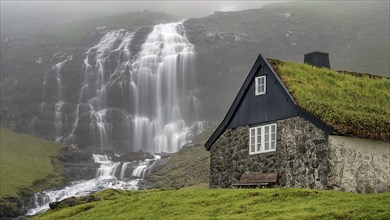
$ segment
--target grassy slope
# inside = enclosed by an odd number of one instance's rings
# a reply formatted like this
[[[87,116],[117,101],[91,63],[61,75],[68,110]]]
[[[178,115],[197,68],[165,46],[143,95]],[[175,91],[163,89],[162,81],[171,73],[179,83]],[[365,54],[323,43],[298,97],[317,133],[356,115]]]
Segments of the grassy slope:
[[[385,140],[390,140],[390,79],[385,77],[377,78],[372,78],[368,76],[358,76],[346,73],[339,73],[328,69],[312,67],[313,66],[287,62],[279,65],[278,70],[282,79],[300,106],[307,110],[336,129],[338,133],[354,135],[362,137],[375,138]]]
[[[159,171],[148,177],[148,180],[152,181],[159,187],[168,188],[185,187],[209,182],[210,157],[209,152],[205,150],[204,145],[197,144],[192,147],[186,147],[182,148],[179,152],[175,153],[168,161]]]
[[[53,211],[53,209],[34,219],[387,219],[390,215],[390,194],[356,194],[344,192],[319,190],[291,189],[280,188],[274,189],[218,189],[186,188],[188,189],[172,190],[128,191],[106,190],[96,194],[101,200]]]
[[[166,188],[186,187],[201,184],[205,184],[209,182],[210,168],[210,153],[204,148],[204,144],[208,139],[216,128],[217,124],[212,124],[204,131],[193,140],[194,146],[184,146],[181,150],[174,154],[170,158],[165,165],[163,165],[161,169],[146,178],[151,181],[157,185],[157,187]]]
[[[58,154],[63,145],[53,143],[27,135],[15,133],[7,129],[1,128],[0,153],[0,178],[0,198],[11,196],[17,196],[18,191],[24,188],[29,188],[34,191],[44,189],[50,186],[56,185],[62,182],[62,178],[55,174],[52,162],[52,157]],[[47,181],[43,181],[44,177]]]

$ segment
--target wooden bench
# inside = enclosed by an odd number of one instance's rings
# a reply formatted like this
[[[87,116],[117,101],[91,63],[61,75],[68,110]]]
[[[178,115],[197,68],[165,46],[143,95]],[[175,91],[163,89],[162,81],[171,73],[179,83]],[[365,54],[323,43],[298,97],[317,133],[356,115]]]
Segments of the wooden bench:
[[[232,187],[266,187],[271,185],[277,183],[277,180],[278,172],[268,173],[250,172],[252,173],[245,173],[241,175],[239,182],[232,184]]]

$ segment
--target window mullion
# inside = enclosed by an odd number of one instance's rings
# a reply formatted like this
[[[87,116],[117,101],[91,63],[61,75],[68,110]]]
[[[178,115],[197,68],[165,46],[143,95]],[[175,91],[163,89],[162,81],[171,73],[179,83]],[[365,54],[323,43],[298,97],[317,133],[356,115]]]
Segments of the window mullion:
[[[257,149],[257,142],[258,144],[257,135],[257,128],[256,127],[254,128],[255,132],[255,144],[254,142],[255,148],[255,152],[257,153],[258,152]]]
[[[264,152],[265,148],[265,130],[264,126],[261,127],[262,133],[262,138],[261,138],[262,140],[261,149],[262,147],[261,151]]]
[[[271,125],[267,125],[269,126],[269,141],[268,139],[269,143],[269,152],[272,148],[272,141],[271,143],[272,135],[272,126]]]

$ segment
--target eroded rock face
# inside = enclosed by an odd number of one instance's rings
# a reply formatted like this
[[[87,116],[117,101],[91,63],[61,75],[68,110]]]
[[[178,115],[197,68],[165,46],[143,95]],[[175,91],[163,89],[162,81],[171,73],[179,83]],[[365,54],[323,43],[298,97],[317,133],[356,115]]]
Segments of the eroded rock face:
[[[288,187],[309,188],[328,188],[328,182],[329,164],[327,160],[329,152],[327,135],[322,131],[300,117],[277,121],[277,149],[273,152],[249,155],[249,129],[247,126],[226,131],[214,145],[211,149],[211,177],[210,185],[212,188],[225,187],[229,187],[234,181],[238,181],[241,175],[246,172],[278,172],[278,186]]]
[[[249,127],[245,126],[226,131],[211,148],[210,188],[225,188],[230,187],[232,183],[239,180],[241,175],[246,172],[279,172],[277,187],[287,187],[329,189],[342,190],[361,193],[369,193],[390,191],[390,165],[389,161],[390,155],[390,146],[388,142],[373,141],[365,139],[335,136],[329,136],[309,122],[299,117],[277,121],[277,142],[276,151],[261,154],[249,155]]]

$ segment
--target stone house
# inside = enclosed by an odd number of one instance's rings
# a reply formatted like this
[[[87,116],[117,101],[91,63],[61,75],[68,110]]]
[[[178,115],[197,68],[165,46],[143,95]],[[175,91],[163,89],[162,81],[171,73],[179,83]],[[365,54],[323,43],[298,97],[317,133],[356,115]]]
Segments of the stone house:
[[[259,55],[223,120],[204,146],[211,153],[210,176],[210,188],[227,188],[239,180],[243,173],[256,172],[264,173],[269,172],[278,172],[277,187],[291,187],[341,190],[362,193],[381,192],[390,191],[390,117],[386,109],[383,118],[383,130],[378,131],[368,125],[366,129],[360,130],[348,125],[348,121],[353,121],[353,115],[346,117],[344,125],[333,121],[324,120],[334,109],[328,107],[314,113],[306,106],[297,101],[300,95],[288,86],[282,76],[278,68],[282,62],[275,60],[265,59]],[[329,67],[329,61],[328,54],[320,52],[306,54],[305,63],[311,64],[310,68],[320,69],[311,66],[324,67]],[[382,80],[386,85],[390,85],[390,78],[354,73],[345,72],[336,74],[345,74],[354,77],[367,77],[371,80]],[[370,118],[379,112],[365,112]],[[388,99],[381,108],[386,108],[390,106]],[[306,97],[306,102],[310,103],[311,99]],[[341,88],[338,92],[342,92],[346,89]],[[332,83],[327,87],[332,89]],[[301,83],[304,90],[305,83]],[[296,64],[303,66],[309,65]]]

